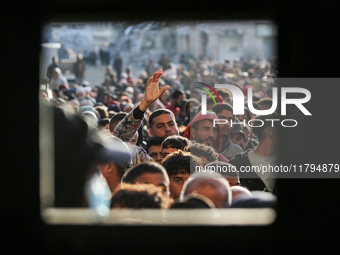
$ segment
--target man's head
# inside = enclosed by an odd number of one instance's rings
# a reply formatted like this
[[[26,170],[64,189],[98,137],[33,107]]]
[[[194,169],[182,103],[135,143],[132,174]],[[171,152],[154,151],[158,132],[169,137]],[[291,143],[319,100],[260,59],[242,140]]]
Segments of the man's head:
[[[116,166],[113,161],[112,161],[105,163],[101,163],[97,165],[101,172],[101,173],[106,180],[110,189],[111,193],[118,187],[121,181],[121,179],[124,173],[123,170]]]
[[[217,172],[221,174],[229,183],[230,186],[238,186],[240,185],[240,181],[239,174],[234,166],[229,163],[218,161],[214,162],[213,162],[206,165],[206,169],[207,169],[210,171]]]
[[[191,143],[190,148],[190,153],[201,158],[203,165],[206,165],[212,162],[218,161],[219,160],[219,156],[218,154],[213,147],[204,144],[198,143]]]
[[[196,115],[191,121],[185,130],[183,136],[193,141],[211,146],[217,151],[221,150],[222,140],[221,133],[221,129],[220,125],[213,126],[213,120],[217,119],[217,115],[213,112],[209,111],[204,115],[199,111]]]
[[[248,134],[244,133],[247,132],[248,132],[246,127],[249,127],[247,126],[241,126],[243,125],[239,122],[238,118],[235,117],[235,118],[232,129],[231,129],[229,133],[230,139],[233,143],[237,144],[242,147],[243,150],[245,150],[247,146],[248,140]],[[236,124],[239,123],[241,124]]]
[[[232,197],[232,203],[238,199],[241,198],[248,197],[252,197],[252,193],[247,189],[245,187],[239,186],[233,186],[231,187]]]
[[[184,96],[185,93],[183,91],[179,90],[175,90],[172,94],[171,99],[172,97],[172,103],[175,107],[179,107],[180,106],[180,102],[183,100]]]
[[[194,193],[197,193],[206,197],[212,201],[217,208],[223,208],[230,207],[231,203],[232,196],[229,184],[227,180],[223,178],[221,174],[215,172],[211,173],[206,173],[198,172],[193,174],[192,174],[183,187],[180,195],[180,199],[183,200],[186,195]]]
[[[53,58],[52,56],[52,63],[55,64],[58,62],[58,58],[54,56]]]
[[[251,118],[251,114],[248,108],[245,105],[244,110],[244,114],[240,114],[235,116],[238,120],[243,122],[244,121],[245,123],[249,123],[248,122]]]
[[[266,119],[278,119],[278,114],[274,112],[275,113],[273,113],[269,115],[256,116],[255,118],[251,120],[252,124],[252,130],[254,134],[258,137],[260,143],[266,140],[270,141],[275,142],[276,138],[276,131],[275,127],[272,127],[272,122],[270,121],[266,121]]]
[[[189,177],[191,172],[195,172],[195,165],[200,165],[201,163],[199,158],[195,156],[191,156],[189,152],[178,151],[173,153],[165,158],[162,164],[166,170],[168,174],[170,181],[170,194],[173,199],[179,198],[182,188],[185,182]]]
[[[101,157],[98,161],[97,166],[100,169],[101,173],[106,180],[111,191],[112,192],[118,187],[121,181],[122,177],[124,173],[131,163],[131,156],[130,151],[126,144],[118,138],[113,136],[105,137],[103,135],[103,141],[104,149]]]
[[[189,149],[190,144],[190,140],[184,137],[176,135],[172,136],[170,136],[165,139],[162,144],[162,154],[163,158],[172,153],[179,150],[186,151]]]
[[[116,209],[127,208],[134,209],[157,208],[167,208],[169,201],[162,193],[162,189],[151,184],[129,184],[125,183],[115,190],[112,196],[111,203],[111,208]]]
[[[226,120],[229,121],[225,124],[221,124],[222,132],[222,136],[228,136],[229,133],[231,129],[231,121],[233,121],[234,120],[233,109],[231,105],[223,102],[221,106],[221,104],[216,104],[212,109],[216,114],[219,120],[220,119]]]
[[[213,120],[209,119],[203,119],[203,120],[193,123],[193,126],[192,124],[190,132],[191,134],[191,139],[199,143],[202,143],[207,145],[212,146],[214,142],[214,135]]]
[[[150,126],[149,132],[150,136],[154,137],[157,136],[166,138],[167,137],[173,135],[177,135],[179,134],[178,127],[175,116],[174,115],[170,110],[166,109],[158,109],[151,114],[149,118],[149,128]]]
[[[231,98],[231,94],[229,90],[225,89],[218,89],[216,90],[218,94],[223,100],[225,102],[229,104],[233,103],[232,102]]]
[[[236,133],[232,133],[230,134],[230,138],[233,143],[237,144],[242,147],[243,150],[245,151],[247,144],[248,143],[247,140],[245,133],[241,130],[240,132]]]
[[[265,110],[270,109],[273,103],[272,100],[272,98],[268,97],[264,97],[266,98],[263,98],[256,102],[259,106],[261,111],[262,110]]]
[[[164,167],[161,165],[157,163],[153,162],[145,162],[137,165],[131,168],[123,175],[122,180],[123,183],[127,183],[134,184],[139,183],[152,184],[156,186],[161,187],[165,196],[169,197],[169,178],[167,173]]]
[[[207,100],[207,110],[211,111],[215,104],[215,102],[218,102],[218,98],[216,97],[214,97],[214,99],[210,97],[208,97]]]
[[[160,164],[162,164],[163,159],[162,152],[162,144],[165,139],[164,137],[151,137],[148,142],[146,146],[146,150],[149,156],[153,158],[154,161]]]

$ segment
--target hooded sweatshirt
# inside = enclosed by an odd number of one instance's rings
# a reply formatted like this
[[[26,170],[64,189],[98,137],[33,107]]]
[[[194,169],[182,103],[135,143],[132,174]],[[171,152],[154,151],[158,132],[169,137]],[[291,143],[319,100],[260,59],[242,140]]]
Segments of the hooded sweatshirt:
[[[193,124],[200,121],[208,119],[213,121],[214,119],[218,119],[217,115],[213,112],[209,111],[207,111],[206,115],[202,115],[202,113],[200,112],[196,115],[188,125],[184,132],[183,137],[184,137],[190,140],[190,129]],[[222,129],[220,125],[216,125],[219,130],[217,138],[214,142],[213,147],[219,155],[219,159],[222,161],[227,162],[229,162],[223,155],[219,153],[222,147]]]
[[[60,68],[55,68],[53,72],[53,73],[56,72],[58,73],[58,78],[56,79],[54,79],[54,73],[50,81],[50,83],[49,85],[51,89],[57,89],[55,88],[59,89],[59,86],[65,84],[67,88],[68,86],[68,82],[66,78],[64,77]]]

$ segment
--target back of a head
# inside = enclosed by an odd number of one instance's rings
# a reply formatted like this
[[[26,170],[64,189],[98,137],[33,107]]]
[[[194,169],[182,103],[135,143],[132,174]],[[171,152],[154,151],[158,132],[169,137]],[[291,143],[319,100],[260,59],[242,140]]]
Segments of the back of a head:
[[[168,179],[168,176],[166,171],[164,167],[157,163],[153,162],[143,162],[127,170],[125,174],[123,175],[122,180],[123,183],[127,183],[134,184],[137,177],[138,177],[146,173],[158,173],[163,174],[166,179]]]
[[[101,163],[115,162],[114,163],[122,172],[126,172],[128,168],[132,165],[132,159],[130,151],[127,145],[120,139],[114,136],[109,136],[102,134],[102,138],[104,147],[103,153],[102,151],[100,159]]]
[[[147,143],[146,148],[146,150],[149,154],[149,151],[148,151],[151,146],[161,146],[163,142],[166,139],[163,137],[150,137]]]
[[[219,155],[218,154],[212,146],[206,145],[202,143],[191,143],[190,146],[190,152],[194,155],[198,156],[199,157],[204,157],[210,162],[214,162],[218,160],[219,159]]]
[[[172,205],[171,205],[170,209],[209,209],[216,208],[216,207],[212,202],[211,200],[199,194],[190,194],[186,196],[185,197],[182,201],[178,201],[178,200]]]
[[[273,102],[272,98],[268,97],[263,97],[265,98],[262,98],[256,102],[260,107],[262,106],[266,106],[264,107],[268,109],[272,106]]]
[[[228,181],[220,174],[215,172],[204,173],[202,172],[197,172],[193,174],[189,178],[185,183],[181,192],[180,199],[183,200],[186,195],[193,193],[198,193],[205,196],[213,201],[216,207],[223,208],[230,207],[232,199],[232,195]],[[221,193],[220,194],[222,197],[217,198],[216,193],[212,193],[211,190],[214,190]],[[223,197],[225,194],[225,201],[220,201]],[[205,187],[209,187],[209,191],[208,189],[204,189]]]
[[[190,142],[190,140],[184,137],[177,135],[172,135],[174,136],[170,136],[165,139],[162,144],[162,148],[175,148],[180,150],[185,151],[189,150]]]
[[[104,118],[98,121],[98,127],[99,129],[103,129],[106,125],[110,123],[110,119],[108,118]]]
[[[255,191],[251,192],[252,196],[250,197],[245,196],[238,199],[234,202],[232,203],[231,207],[234,208],[275,208],[277,199],[275,195],[271,193],[267,192],[258,191]]]
[[[243,198],[248,198],[252,197],[252,193],[247,189],[245,187],[239,186],[233,186],[231,187],[232,197],[232,204],[237,200]]]
[[[175,90],[172,94],[171,98],[174,99],[176,99],[180,97],[180,96],[186,94],[181,90]]]
[[[125,184],[115,190],[112,196],[111,203],[111,208],[117,209],[119,208],[142,209],[150,209],[167,208],[168,204],[167,200],[162,193],[162,189],[151,184]]]
[[[169,177],[181,173],[185,173],[190,174],[191,170],[191,158],[190,153],[181,151],[176,151],[166,157],[163,162],[162,165],[166,170],[168,174]]]

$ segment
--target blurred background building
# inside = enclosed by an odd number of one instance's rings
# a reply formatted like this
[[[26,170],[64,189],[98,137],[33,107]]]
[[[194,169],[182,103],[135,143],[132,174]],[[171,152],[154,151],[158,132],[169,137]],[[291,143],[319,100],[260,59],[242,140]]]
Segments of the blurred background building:
[[[209,59],[210,61],[221,62],[229,61],[231,67],[234,60],[248,61],[250,59],[276,59],[276,26],[269,21],[244,22],[192,22],[188,23],[178,22],[149,22],[135,23],[121,22],[115,23],[105,22],[83,23],[54,23],[46,24],[42,29],[41,79],[46,78],[46,70],[51,61],[52,56],[58,55],[59,63],[63,73],[71,83],[74,79],[72,68],[78,53],[82,53],[87,66],[94,67],[101,67],[105,65],[113,65],[114,56],[119,53],[123,61],[123,70],[130,68],[137,73],[141,72],[151,58],[156,65],[164,53],[171,63],[179,63],[181,58],[192,59]]]

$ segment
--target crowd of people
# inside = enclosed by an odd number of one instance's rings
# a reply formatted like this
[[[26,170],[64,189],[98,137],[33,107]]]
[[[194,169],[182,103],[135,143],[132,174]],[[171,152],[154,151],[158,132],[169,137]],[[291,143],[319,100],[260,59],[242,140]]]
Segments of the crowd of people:
[[[276,85],[272,81],[276,75],[275,62],[270,60],[262,61],[258,59],[215,62],[206,58],[195,60],[181,57],[177,63],[170,62],[163,53],[161,59],[154,65],[152,60],[145,66],[145,70],[137,75],[129,68],[119,74],[115,72],[116,68],[109,65],[103,71],[103,80],[101,84],[93,86],[82,80],[70,86],[62,76],[59,68],[55,66],[49,72],[52,96],[48,96],[47,90],[41,89],[41,107],[52,109],[54,118],[55,164],[55,207],[87,207],[93,205],[93,199],[84,191],[84,187],[94,176],[103,179],[109,195],[106,199],[106,203],[110,209],[131,208],[159,208],[166,209],[191,208],[275,208],[277,189],[274,175],[259,173],[244,173],[240,171],[242,166],[276,165],[277,161],[276,150],[277,131],[265,120],[264,125],[257,127],[248,125],[249,121],[264,118],[251,113],[246,102],[243,115],[233,115],[233,96],[230,91],[223,89],[216,89],[223,103],[208,97],[206,114],[201,113],[201,95],[203,91],[192,86],[199,82],[211,85],[218,84],[232,84],[238,86],[247,98],[247,88],[253,88],[253,105],[256,109],[265,110],[271,107],[271,88]],[[214,125],[214,119],[228,120],[224,124]],[[274,114],[265,118],[276,118]],[[79,63],[78,69],[84,70]]]

